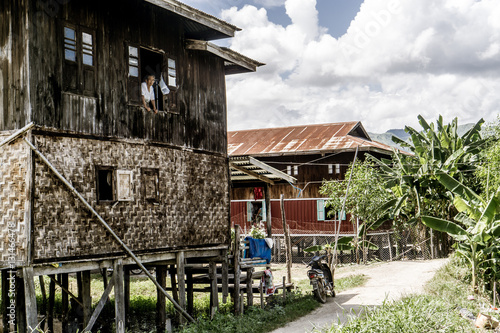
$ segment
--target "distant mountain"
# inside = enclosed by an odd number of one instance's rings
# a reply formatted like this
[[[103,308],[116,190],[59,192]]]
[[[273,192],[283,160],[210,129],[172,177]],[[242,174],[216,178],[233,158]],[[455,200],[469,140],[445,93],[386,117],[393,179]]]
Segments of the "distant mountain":
[[[409,143],[410,135],[403,130],[405,129],[391,129],[384,133],[380,134],[368,132],[369,135],[372,140],[391,146],[396,148],[403,149],[399,145],[395,144],[392,140],[392,136],[395,136]],[[464,134],[471,128],[476,124],[473,123],[467,123],[469,124],[459,125],[457,131],[459,136]]]

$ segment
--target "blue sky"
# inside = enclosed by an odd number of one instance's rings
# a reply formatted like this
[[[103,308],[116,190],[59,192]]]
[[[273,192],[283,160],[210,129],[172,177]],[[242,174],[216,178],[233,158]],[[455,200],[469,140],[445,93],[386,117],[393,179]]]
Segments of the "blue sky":
[[[433,122],[440,113],[447,122],[457,116],[460,124],[475,122],[481,118],[492,122],[500,111],[500,15],[500,0],[241,0],[183,0],[187,4],[220,18],[243,29],[235,37],[222,43],[236,51],[266,64],[253,73],[226,76],[229,130],[285,126],[359,120],[370,132],[383,132],[408,125],[418,128],[418,114]]]

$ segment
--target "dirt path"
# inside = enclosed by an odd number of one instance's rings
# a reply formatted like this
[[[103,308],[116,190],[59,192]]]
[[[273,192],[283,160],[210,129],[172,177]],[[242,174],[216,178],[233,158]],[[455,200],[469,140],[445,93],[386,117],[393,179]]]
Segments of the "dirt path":
[[[336,278],[352,274],[364,274],[368,276],[368,280],[364,286],[348,290],[339,294],[334,298],[329,297],[327,303],[308,315],[296,321],[289,323],[285,326],[272,332],[273,333],[299,333],[310,332],[315,328],[319,329],[330,326],[339,321],[344,322],[351,311],[358,312],[362,306],[371,306],[380,305],[385,299],[392,300],[398,299],[406,294],[419,293],[423,291],[423,285],[433,277],[436,270],[444,264],[447,259],[440,259],[428,261],[401,261],[386,263],[381,263],[363,267],[358,266],[350,271],[344,269],[336,275]]]

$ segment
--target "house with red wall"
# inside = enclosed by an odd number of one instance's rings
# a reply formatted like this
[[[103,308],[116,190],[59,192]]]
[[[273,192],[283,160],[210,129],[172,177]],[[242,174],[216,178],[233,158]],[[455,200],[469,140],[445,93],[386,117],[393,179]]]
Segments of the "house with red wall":
[[[390,158],[393,151],[392,147],[372,140],[360,121],[246,130],[228,132],[228,150],[231,172],[231,221],[244,229],[249,229],[257,211],[260,219],[267,225],[268,234],[276,235],[283,234],[282,214],[280,206],[282,195],[286,221],[291,235],[299,236],[312,235],[317,237],[334,235],[340,227],[340,234],[349,235],[356,233],[356,226],[350,222],[350,216],[337,212],[329,215],[324,203],[329,199],[319,193],[322,182],[330,180],[345,180],[347,167],[353,162],[356,151],[358,160],[364,160],[368,154],[381,158]],[[250,159],[262,163],[274,170],[275,177],[271,182],[254,177],[266,173],[262,167],[253,166],[254,175],[245,174],[241,169],[241,163]],[[252,170],[251,162],[246,166]],[[282,179],[275,175],[282,174]]]

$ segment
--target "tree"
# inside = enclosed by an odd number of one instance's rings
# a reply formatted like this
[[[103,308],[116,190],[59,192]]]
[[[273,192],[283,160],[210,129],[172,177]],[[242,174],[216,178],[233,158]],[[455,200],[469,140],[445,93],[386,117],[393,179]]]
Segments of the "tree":
[[[324,181],[319,192],[329,198],[326,204],[327,208],[329,208],[330,214],[341,211],[348,185],[349,185],[349,193],[347,196],[345,207],[345,212],[351,215],[351,223],[356,223],[358,218],[361,223],[361,227],[358,231],[358,236],[351,241],[351,245],[356,249],[357,262],[359,263],[358,251],[357,250],[366,246],[366,230],[370,228],[377,221],[380,216],[377,212],[380,205],[386,201],[389,194],[385,188],[373,163],[364,161],[366,162],[358,162],[350,165],[346,174],[352,174],[350,185],[347,180],[339,181]]]

